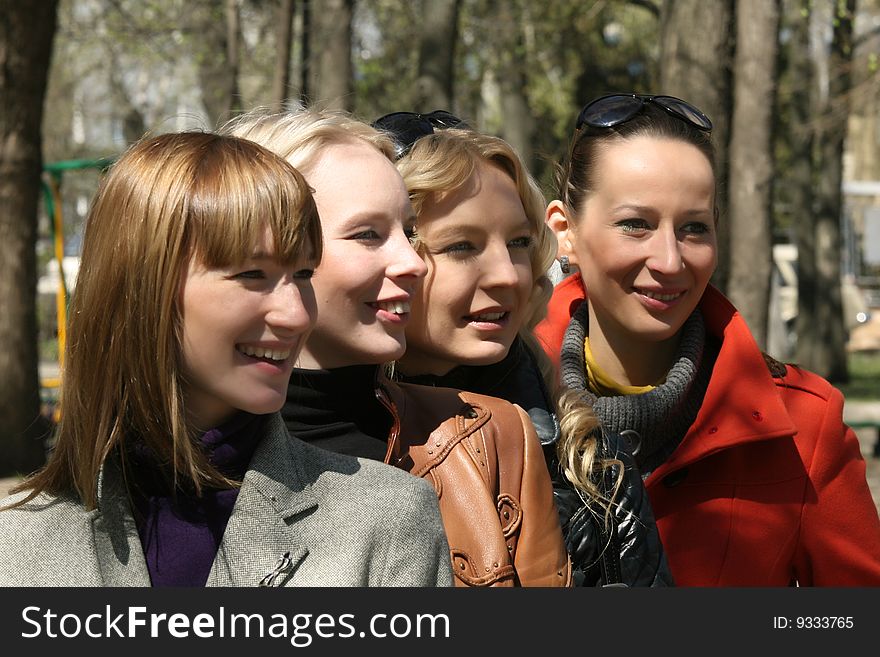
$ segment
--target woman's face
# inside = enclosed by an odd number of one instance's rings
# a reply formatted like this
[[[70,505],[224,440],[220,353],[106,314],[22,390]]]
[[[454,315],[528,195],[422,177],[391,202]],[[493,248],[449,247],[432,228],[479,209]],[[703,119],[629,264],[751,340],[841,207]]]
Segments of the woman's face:
[[[444,374],[459,364],[484,365],[503,360],[523,322],[533,284],[530,258],[533,232],[512,179],[497,167],[483,162],[464,186],[452,192],[426,201],[418,219],[418,232],[428,272],[421,295],[416,298],[407,334],[408,348],[399,365],[405,374]]]
[[[278,411],[284,404],[288,382],[294,363],[316,319],[316,305],[310,279],[313,265],[305,260],[294,265],[282,264],[274,260],[267,232],[256,252],[245,262],[227,268],[208,268],[195,259],[191,260],[184,275],[181,295],[182,329],[182,349],[186,373],[186,398],[189,417],[196,427],[205,430],[216,426],[240,409],[259,415]]]
[[[410,243],[415,218],[402,178],[390,161],[369,144],[342,143],[326,147],[318,160],[304,174],[312,189],[321,220],[324,243],[323,257],[312,281],[318,304],[318,322],[300,357],[299,366],[312,369],[326,369],[359,364],[377,364],[398,359],[406,349],[405,329],[409,319],[412,300],[426,272],[426,267]]]
[[[579,215],[567,220],[567,230],[559,231],[559,204],[548,207],[548,222],[556,227],[562,253],[568,253],[581,272],[597,324],[591,323],[590,331],[611,332],[619,339],[641,342],[658,342],[674,337],[700,300],[716,265],[716,237],[714,217],[714,175],[709,161],[695,146],[678,140],[642,136],[608,144],[600,152],[597,163],[596,188],[586,201]]]

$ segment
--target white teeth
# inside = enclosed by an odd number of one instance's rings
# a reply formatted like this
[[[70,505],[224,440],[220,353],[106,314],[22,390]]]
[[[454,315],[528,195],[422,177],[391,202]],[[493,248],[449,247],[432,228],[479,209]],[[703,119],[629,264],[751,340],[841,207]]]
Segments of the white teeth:
[[[497,313],[488,313],[477,315],[472,316],[474,321],[496,321],[504,317],[505,313],[503,312],[499,312]]]
[[[643,290],[641,293],[645,296],[652,299],[664,301],[670,301],[680,297],[683,293],[663,294],[659,294]]]
[[[255,347],[242,345],[237,349],[246,355],[261,358],[266,358],[271,360],[280,361],[286,360],[290,356],[291,350],[278,350],[266,349],[259,347]]]
[[[410,312],[410,303],[405,301],[391,301],[387,302],[377,302],[376,306],[381,309],[398,315]]]

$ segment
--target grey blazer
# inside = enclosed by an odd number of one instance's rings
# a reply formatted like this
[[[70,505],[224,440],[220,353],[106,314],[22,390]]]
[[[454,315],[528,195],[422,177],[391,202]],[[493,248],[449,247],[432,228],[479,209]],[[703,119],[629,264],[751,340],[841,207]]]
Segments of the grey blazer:
[[[428,483],[396,468],[378,462],[330,453],[290,437],[279,415],[274,414],[267,423],[267,433],[258,446],[246,474],[207,581],[206,586],[255,586],[280,564],[274,586],[451,586],[452,578],[448,547],[435,493]],[[141,544],[117,466],[107,463],[99,479],[98,508],[87,512],[78,500],[42,495],[15,510],[0,510],[0,586],[151,586]],[[23,494],[0,501],[1,508]]]

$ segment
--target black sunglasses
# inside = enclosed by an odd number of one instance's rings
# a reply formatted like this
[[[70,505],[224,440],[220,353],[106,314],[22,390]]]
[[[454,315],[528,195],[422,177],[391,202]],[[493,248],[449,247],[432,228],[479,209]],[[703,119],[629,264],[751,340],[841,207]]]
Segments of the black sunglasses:
[[[434,133],[436,127],[441,129],[457,127],[468,128],[466,123],[449,112],[442,110],[436,110],[429,113],[401,112],[395,112],[387,114],[373,121],[372,126],[390,135],[395,143],[396,157],[399,158],[409,152],[415,142],[420,138]]]
[[[710,132],[713,126],[711,120],[701,111],[692,105],[678,98],[664,95],[610,94],[591,101],[581,111],[577,119],[576,130],[580,130],[585,125],[595,128],[610,128],[631,120],[645,107],[646,103],[653,103],[668,113],[702,131]]]

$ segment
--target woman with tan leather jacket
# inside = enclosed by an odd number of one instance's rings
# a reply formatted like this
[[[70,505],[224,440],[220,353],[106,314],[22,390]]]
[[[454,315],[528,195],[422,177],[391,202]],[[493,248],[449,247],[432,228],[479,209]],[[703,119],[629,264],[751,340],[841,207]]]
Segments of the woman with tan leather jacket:
[[[331,451],[384,461],[430,481],[437,492],[458,586],[568,586],[571,577],[549,479],[537,436],[527,414],[517,406],[495,398],[448,389],[394,383],[385,376],[381,365],[401,358],[406,348],[405,331],[412,301],[425,276],[426,266],[410,244],[415,218],[403,181],[393,165],[393,143],[373,128],[342,113],[306,110],[275,114],[253,112],[236,119],[223,130],[256,142],[283,156],[303,173],[315,194],[326,249],[312,280],[318,307],[318,321],[303,350],[291,380],[283,415],[292,435]]]
[[[394,137],[401,157],[397,162],[417,214],[417,250],[430,268],[420,294],[416,298],[407,330],[408,350],[398,365],[399,377],[412,383],[453,387],[501,397],[528,410],[545,450],[564,537],[572,562],[574,583],[579,586],[664,586],[672,584],[651,507],[624,436],[602,430],[591,407],[579,394],[560,392],[553,369],[532,335],[531,328],[543,317],[551,286],[545,274],[556,253],[556,239],[544,222],[545,200],[514,149],[502,139],[456,126],[458,119],[445,111],[427,113],[395,112],[373,122]],[[574,474],[564,456],[570,443],[584,446]]]

